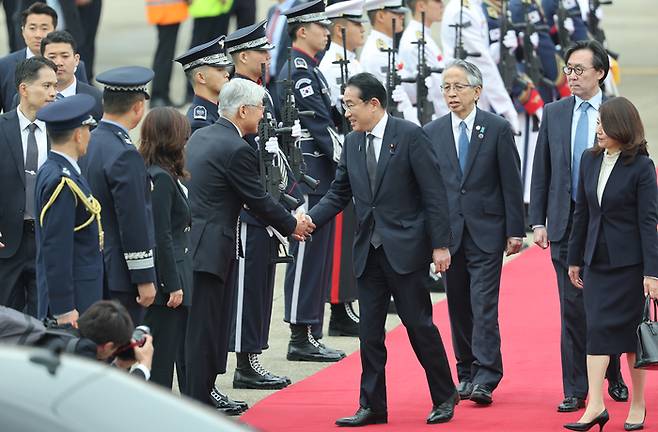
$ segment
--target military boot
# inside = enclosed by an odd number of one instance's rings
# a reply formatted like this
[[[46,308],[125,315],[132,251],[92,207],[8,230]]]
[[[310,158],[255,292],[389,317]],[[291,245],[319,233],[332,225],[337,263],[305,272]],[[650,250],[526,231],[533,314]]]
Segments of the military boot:
[[[210,399],[213,404],[217,410],[229,416],[234,416],[238,415],[242,413],[248,409],[248,405],[245,401],[233,400],[226,395],[220,392],[218,388],[214,386],[210,393]]]
[[[331,304],[331,313],[329,325],[329,336],[359,336],[359,318],[352,308],[351,302],[345,302],[347,303]]]
[[[259,360],[258,354],[252,353],[236,353],[237,361],[237,366],[234,373],[233,388],[238,389],[255,389],[268,390],[281,389],[287,387],[291,382],[289,378],[284,376],[278,376],[271,373],[262,366]]]
[[[330,348],[319,342],[314,338],[311,332],[311,326],[295,324],[291,324],[291,337],[288,348],[287,360],[292,361],[334,362],[338,361],[345,357],[345,353],[343,351]]]

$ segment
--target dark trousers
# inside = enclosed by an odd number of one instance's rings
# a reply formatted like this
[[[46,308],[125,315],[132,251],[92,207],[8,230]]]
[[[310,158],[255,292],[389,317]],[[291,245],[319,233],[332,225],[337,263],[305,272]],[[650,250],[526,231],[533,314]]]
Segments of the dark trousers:
[[[485,385],[492,390],[496,388],[503,375],[500,334],[498,320],[498,303],[503,251],[491,254],[483,251],[476,245],[465,226],[461,244],[452,257],[451,264],[446,274],[446,292],[452,333],[453,345],[457,361],[457,369],[459,381]]]
[[[295,257],[295,262],[287,265],[284,290],[284,321],[293,324],[301,324],[321,326],[323,321],[325,300],[330,278],[333,242],[333,226],[331,222],[313,232],[311,241],[301,242],[291,241],[290,253]],[[307,199],[309,209],[319,202],[321,196],[309,195]]]
[[[183,394],[185,387],[186,370],[184,356],[184,346],[188,315],[188,306],[181,305],[176,308],[170,308],[165,305],[151,305],[145,313],[144,324],[150,327],[153,338],[154,352],[153,356],[150,381],[172,389],[174,363],[176,367],[179,389]]]
[[[387,353],[385,345],[385,323],[391,294],[394,299],[397,311],[407,331],[413,349],[426,374],[433,405],[438,406],[454,394],[455,388],[441,337],[437,328],[432,321],[432,306],[429,294],[423,284],[427,268],[403,275],[396,273],[390,265],[383,247],[377,249],[371,248],[363,275],[357,279],[359,300],[360,320],[359,334],[362,369],[360,392],[360,405],[378,411],[385,411],[387,406],[386,397],[385,368]]]
[[[145,309],[140,304],[135,301],[138,294],[136,286],[135,285],[135,290],[131,292],[115,291],[109,291],[109,299],[117,301],[123,305],[127,310],[135,326],[141,325],[144,319]]]
[[[178,32],[180,24],[172,24],[170,25],[157,25],[158,38],[158,42],[153,61],[154,78],[152,85],[152,98],[160,98],[169,100],[169,86],[172,73],[173,61],[175,51]]]
[[[84,34],[83,43],[79,45],[78,50],[81,58],[85,63],[88,81],[91,83],[94,75],[95,49],[95,41],[100,21],[102,6],[102,0],[94,0],[83,6],[78,6],[78,11]]]
[[[235,262],[229,270],[226,279],[204,272],[193,272],[193,284],[194,288],[192,304],[190,308],[186,337],[186,358],[187,376],[185,394],[205,404],[211,404],[209,393],[213,387],[217,374],[225,373],[227,358],[231,311],[234,293],[233,287],[226,284],[226,280],[230,280],[235,266]]]
[[[2,3],[4,9],[6,21],[7,28],[7,32],[9,47],[9,51],[7,52],[12,52],[18,50],[19,46],[16,41],[17,37],[17,31],[15,27],[14,15],[18,6],[19,0],[3,0]]]
[[[0,259],[0,304],[18,310],[35,317],[37,316],[37,309],[38,297],[36,281],[36,245],[34,229],[33,225],[25,224],[23,227],[23,234],[20,246],[14,255],[10,258]]]
[[[237,269],[231,282],[235,288],[236,295],[233,304],[229,350],[233,352],[260,353],[267,347],[271,320],[275,278],[275,265],[272,260],[276,240],[271,238],[264,227],[249,224],[242,222],[240,238],[243,243],[244,258],[238,260]]]
[[[255,23],[256,17],[256,0],[241,0],[239,1],[234,1],[230,14],[231,15],[235,15],[237,24],[236,28],[241,28],[246,27]],[[228,25],[228,19],[227,21],[227,27]]]
[[[218,16],[194,18],[193,23],[192,37],[191,39],[190,48],[197,46],[210,41],[222,35],[226,35],[229,23],[230,15],[228,14],[223,14]],[[188,80],[186,90],[188,99],[191,100],[194,93],[191,83]]]

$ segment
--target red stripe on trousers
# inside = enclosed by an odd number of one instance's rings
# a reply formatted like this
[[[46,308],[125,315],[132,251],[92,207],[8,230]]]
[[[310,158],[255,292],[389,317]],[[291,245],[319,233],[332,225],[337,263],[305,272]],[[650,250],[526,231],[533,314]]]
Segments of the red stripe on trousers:
[[[330,296],[330,303],[335,304],[339,303],[340,295],[339,296],[341,263],[342,245],[343,217],[343,213],[341,212],[335,217],[334,234],[334,242],[333,255],[332,270]]]

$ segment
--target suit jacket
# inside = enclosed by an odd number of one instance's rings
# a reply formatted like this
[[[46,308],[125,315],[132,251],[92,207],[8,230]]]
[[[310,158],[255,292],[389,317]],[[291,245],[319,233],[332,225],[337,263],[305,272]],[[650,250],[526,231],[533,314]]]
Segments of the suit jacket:
[[[189,187],[192,216],[191,247],[193,255],[193,271],[210,273],[224,280],[232,260],[236,259],[236,237],[238,215],[245,204],[250,208],[251,212],[285,236],[290,235],[296,227],[296,220],[286,209],[272,199],[265,191],[259,179],[259,171],[256,153],[240,135],[237,129],[229,120],[221,117],[216,123],[196,131],[188,142],[186,159],[188,170],[191,174]]]
[[[102,299],[103,291],[103,257],[100,249],[98,225],[95,220],[85,226],[90,214],[80,200],[66,184],[56,196],[55,192],[64,177],[72,179],[86,196],[91,196],[91,190],[87,182],[64,156],[51,152],[37,174],[35,212],[39,215],[36,227],[37,261],[38,318],[43,319],[49,311],[55,316],[75,309],[81,314],[95,302]],[[44,207],[54,198],[49,207]]]
[[[347,135],[335,179],[326,195],[308,212],[317,227],[327,223],[354,198],[357,225],[354,243],[354,276],[359,277],[363,274],[370,249],[370,243],[374,228],[381,237],[385,254],[394,270],[400,274],[406,274],[425,268],[431,260],[432,249],[446,247],[450,245],[450,225],[448,219],[448,203],[437,157],[427,136],[421,128],[410,122],[389,115],[378,160],[375,191],[373,196],[366,166],[366,133],[354,131]]]
[[[99,123],[103,115],[102,96],[102,92],[97,88],[93,86],[83,82],[76,80],[76,94],[87,94],[91,96],[95,99],[95,104],[91,112],[92,117]],[[16,108],[19,103],[19,97],[18,93],[15,93],[12,102],[12,109]]]
[[[9,112],[14,106],[14,97],[17,93],[15,81],[15,71],[17,64],[26,59],[26,49],[24,48],[0,58],[0,111]],[[81,60],[75,73],[76,78],[80,81],[87,83],[86,72],[83,60]]]
[[[591,151],[586,151],[581,158],[579,185],[572,229],[569,241],[568,261],[569,265],[590,265],[600,236],[604,236],[608,251],[611,268],[628,266],[644,263],[644,275],[658,277],[658,235],[656,228],[658,221],[658,193],[655,166],[648,156],[637,156],[633,162],[626,166],[621,156],[617,161],[606,184],[600,206],[597,197],[598,180],[604,153],[596,154]]]
[[[155,259],[158,288],[155,303],[161,305],[166,305],[170,293],[182,289],[184,293],[183,300],[184,305],[191,305],[192,283],[192,258],[189,239],[190,235],[191,215],[189,201],[178,181],[173,178],[171,174],[158,165],[151,165],[148,170],[153,186],[151,197],[153,210],[154,230],[156,246],[155,251]]]
[[[520,160],[509,123],[499,116],[477,109],[469,147],[467,163],[463,175],[459,164],[450,113],[427,124],[424,128],[438,153],[438,158],[444,183],[446,188],[450,212],[450,222],[453,239],[450,252],[454,254],[461,244],[463,232],[465,225],[478,247],[488,253],[498,253],[505,249],[507,237],[523,237],[525,233],[523,215],[523,194],[520,170]]]

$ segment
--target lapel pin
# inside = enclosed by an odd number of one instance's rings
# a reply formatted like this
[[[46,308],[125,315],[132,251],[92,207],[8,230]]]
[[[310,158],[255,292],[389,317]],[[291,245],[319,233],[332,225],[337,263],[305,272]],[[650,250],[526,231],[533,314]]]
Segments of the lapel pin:
[[[476,125],[475,128],[476,131],[480,131],[481,127],[478,125]]]
[[[396,144],[392,143],[390,144],[389,145],[389,150],[391,154],[395,154],[396,146]]]

